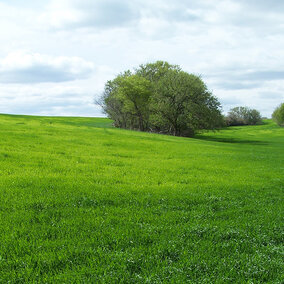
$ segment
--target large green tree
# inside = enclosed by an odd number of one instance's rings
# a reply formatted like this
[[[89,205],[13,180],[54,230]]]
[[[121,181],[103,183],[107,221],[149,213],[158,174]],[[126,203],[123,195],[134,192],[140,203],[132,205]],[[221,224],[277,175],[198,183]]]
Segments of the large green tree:
[[[143,131],[149,131],[181,136],[192,136],[197,131],[205,129],[217,129],[221,124],[222,120],[220,103],[208,90],[205,84],[200,77],[182,71],[179,66],[170,64],[162,61],[155,62],[139,66],[133,73],[129,71],[119,75],[113,80],[107,82],[100,103],[106,113],[114,122],[115,126],[131,129],[137,129]]]

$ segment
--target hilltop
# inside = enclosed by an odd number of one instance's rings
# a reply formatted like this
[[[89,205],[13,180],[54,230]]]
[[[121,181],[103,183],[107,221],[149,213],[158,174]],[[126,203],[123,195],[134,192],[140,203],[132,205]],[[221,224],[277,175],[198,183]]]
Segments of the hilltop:
[[[82,282],[87,281],[113,283],[159,283],[163,282],[182,283],[189,281],[196,283],[241,283],[245,282],[264,283],[281,283],[283,279],[283,244],[284,130],[269,120],[264,121],[264,125],[226,128],[218,132],[206,132],[191,138],[186,138],[132,131],[113,128],[110,120],[105,118],[44,117],[0,115],[0,282]]]

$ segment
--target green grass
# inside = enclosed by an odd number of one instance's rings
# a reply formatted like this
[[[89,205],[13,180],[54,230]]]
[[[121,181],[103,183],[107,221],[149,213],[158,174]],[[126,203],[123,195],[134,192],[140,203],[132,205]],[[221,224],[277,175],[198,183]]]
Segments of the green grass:
[[[202,134],[192,139],[114,129],[108,119],[98,118],[37,117],[0,115],[0,283],[186,283],[283,283],[283,231],[284,145],[284,129],[267,120],[264,125],[228,128],[219,132]]]

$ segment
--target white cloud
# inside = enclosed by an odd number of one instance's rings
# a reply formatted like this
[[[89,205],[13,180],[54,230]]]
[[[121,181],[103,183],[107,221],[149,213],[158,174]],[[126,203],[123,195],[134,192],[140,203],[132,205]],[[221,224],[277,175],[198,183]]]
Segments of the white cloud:
[[[94,68],[93,64],[79,57],[69,57],[63,56],[53,57],[53,56],[36,53],[32,53],[24,51],[18,51],[10,53],[0,61],[0,83],[29,83],[52,82],[71,81],[88,77]]]
[[[165,60],[173,64],[179,64],[185,71],[202,75],[209,88],[221,100],[226,112],[231,106],[246,105],[259,109],[268,117],[276,105],[283,101],[284,87],[283,69],[284,53],[284,39],[283,35],[284,19],[284,4],[278,0],[267,1],[263,0],[220,0],[216,1],[206,0],[179,0],[175,1],[165,0],[120,0],[60,0],[36,1],[28,0],[24,2],[18,0],[0,1],[0,52],[0,112],[6,112],[34,114],[56,114],[101,115],[100,111],[92,104],[94,96],[102,91],[105,82],[124,70],[135,67],[142,63],[158,60]],[[31,50],[35,53],[25,52],[11,53],[12,50]],[[91,62],[95,62],[95,69]]]
[[[43,83],[41,84],[28,85],[10,84],[0,84],[0,93],[6,96],[0,96],[0,113],[21,114],[44,115],[92,116],[96,113],[96,116],[103,116],[98,106],[94,105],[93,101],[94,93],[92,93],[86,89],[79,87],[74,84],[64,83]]]
[[[62,0],[60,1],[52,0],[46,7],[45,11],[37,18],[39,23],[46,25],[54,29],[64,29],[88,27],[99,28],[108,28],[112,27],[123,26],[130,23],[139,17],[139,12],[132,1],[120,0],[122,1],[110,0],[97,1],[87,0],[83,1],[79,0]]]

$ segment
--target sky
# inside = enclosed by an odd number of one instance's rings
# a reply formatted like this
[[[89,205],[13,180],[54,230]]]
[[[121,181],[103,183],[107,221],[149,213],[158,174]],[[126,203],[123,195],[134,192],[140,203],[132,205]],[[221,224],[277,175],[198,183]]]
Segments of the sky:
[[[106,81],[115,78],[119,73],[143,64],[160,60],[179,65],[184,71],[201,76],[210,90],[221,102],[224,113],[235,106],[247,106],[259,110],[263,116],[270,117],[275,107],[284,101],[284,1],[280,0],[136,0],[36,0],[0,0],[0,113],[38,115],[67,116],[104,116],[99,106],[93,102],[102,94]]]

